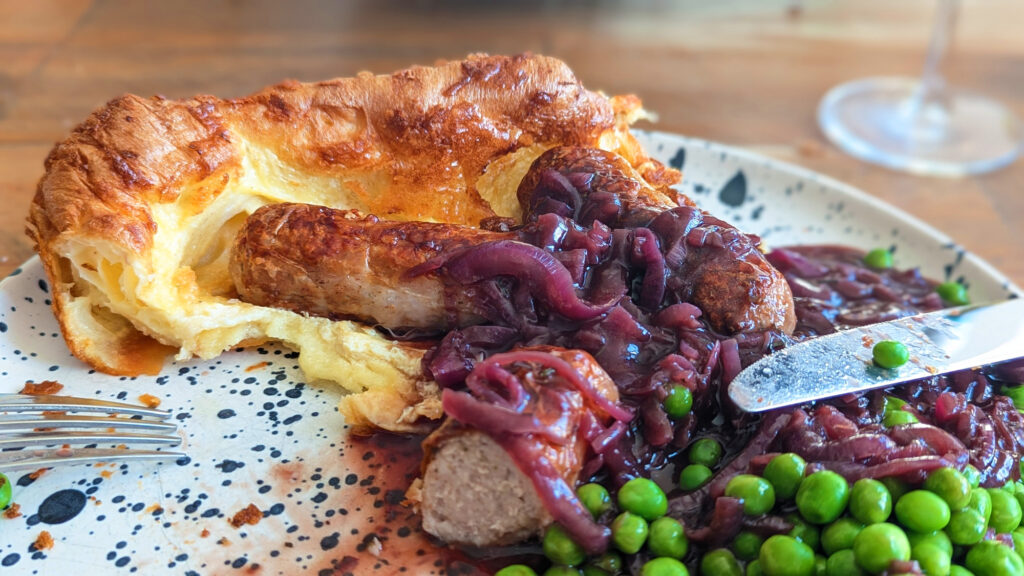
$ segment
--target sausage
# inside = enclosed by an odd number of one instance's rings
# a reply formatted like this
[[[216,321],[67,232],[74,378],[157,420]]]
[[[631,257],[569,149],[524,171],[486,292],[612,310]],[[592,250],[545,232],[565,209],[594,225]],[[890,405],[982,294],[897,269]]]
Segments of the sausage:
[[[595,544],[607,538],[606,529],[595,524],[576,499],[573,492],[589,449],[588,435],[594,435],[588,417],[602,426],[613,419],[598,404],[617,406],[618,391],[608,376],[587,352],[550,347],[538,347],[515,350],[478,364],[473,374],[479,375],[497,365],[513,374],[522,387],[526,398],[518,413],[553,425],[558,439],[535,433],[516,434],[500,427],[489,415],[476,412],[481,404],[462,404],[455,408],[452,397],[461,394],[490,407],[494,401],[478,390],[460,393],[446,390],[444,402],[450,418],[423,442],[424,456],[421,481],[415,484],[409,499],[419,503],[425,531],[451,544],[482,547],[514,544],[542,532],[554,520],[579,530],[579,516],[566,520],[574,505],[591,525],[587,529],[598,535]],[[589,396],[567,380],[582,379],[591,387]],[[546,472],[558,478],[547,477],[534,466],[540,460],[553,464]],[[552,502],[552,482],[568,488]],[[477,416],[488,431],[459,419],[471,420]],[[575,376],[569,375],[551,365],[569,366]],[[557,391],[560,402],[551,402],[551,391]]]
[[[469,227],[436,223],[384,221],[352,211],[302,204],[281,203],[262,207],[250,216],[236,238],[231,255],[230,270],[235,287],[241,299],[252,304],[282,308],[302,313],[336,319],[352,319],[391,329],[411,328],[443,330],[479,322],[468,303],[455,294],[446,302],[443,280],[431,275],[403,278],[406,271],[440,254],[502,238],[509,235]]]
[[[527,221],[536,220],[541,213],[555,212],[586,225],[599,221],[612,228],[650,228],[658,236],[669,276],[667,283],[679,301],[690,301],[698,306],[715,329],[726,334],[747,331],[777,330],[791,334],[797,321],[790,288],[783,275],[771,265],[759,248],[759,238],[740,233],[736,228],[698,209],[691,200],[680,194],[674,202],[668,190],[654,188],[636,174],[629,165],[615,154],[594,148],[562,146],[548,150],[533,163],[516,192]]]

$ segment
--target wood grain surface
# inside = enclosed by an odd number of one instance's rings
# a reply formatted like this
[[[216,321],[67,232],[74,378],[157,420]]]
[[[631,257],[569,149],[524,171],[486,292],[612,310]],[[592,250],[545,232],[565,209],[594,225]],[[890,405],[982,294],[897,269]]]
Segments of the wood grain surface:
[[[955,180],[914,177],[871,166],[844,155],[825,141],[815,123],[815,109],[823,93],[840,82],[871,75],[916,75],[921,66],[935,4],[934,0],[745,0],[668,2],[462,1],[245,2],[238,0],[154,2],[87,0],[0,1],[0,278],[31,256],[34,250],[23,232],[25,215],[48,150],[96,107],[124,92],[182,98],[199,92],[234,98],[287,78],[312,81],[369,70],[380,73],[479,51],[496,53],[539,52],[565,59],[589,88],[638,95],[661,117],[655,128],[746,147],[845,180],[937,226],[1024,286],[1024,160],[992,175]],[[1024,8],[1019,0],[965,0],[953,52],[945,67],[951,83],[998,98],[1024,117],[1024,36],[1018,27]]]

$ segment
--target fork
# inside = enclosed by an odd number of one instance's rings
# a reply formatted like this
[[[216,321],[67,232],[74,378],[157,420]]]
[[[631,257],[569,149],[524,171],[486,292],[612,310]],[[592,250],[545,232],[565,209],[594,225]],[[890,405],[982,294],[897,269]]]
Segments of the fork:
[[[59,465],[98,462],[151,460],[172,461],[185,457],[185,453],[148,450],[128,449],[128,445],[141,444],[175,446],[181,444],[181,437],[176,434],[177,426],[169,420],[170,412],[132,404],[66,396],[44,395],[0,394],[0,471],[44,468]],[[118,446],[111,448],[99,448],[98,444]]]

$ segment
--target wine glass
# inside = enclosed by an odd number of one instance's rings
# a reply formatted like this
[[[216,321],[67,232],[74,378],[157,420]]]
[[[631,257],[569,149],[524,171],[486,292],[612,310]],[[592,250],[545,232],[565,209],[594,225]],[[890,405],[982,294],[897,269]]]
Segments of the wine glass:
[[[1008,108],[984,96],[948,87],[940,72],[940,65],[949,45],[959,9],[958,0],[938,0],[938,8],[922,76],[918,79],[885,77],[862,79],[840,85],[829,91],[818,106],[818,121],[823,131],[834,144],[855,157],[894,169],[925,175],[955,177],[992,171],[1011,163],[1021,152],[1024,141],[1024,127]]]

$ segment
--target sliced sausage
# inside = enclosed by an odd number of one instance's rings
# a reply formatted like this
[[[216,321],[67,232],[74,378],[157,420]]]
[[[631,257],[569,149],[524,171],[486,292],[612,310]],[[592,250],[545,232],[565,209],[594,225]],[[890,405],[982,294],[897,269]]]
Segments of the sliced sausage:
[[[568,529],[589,534],[594,545],[607,538],[606,528],[597,525],[574,497],[574,490],[582,467],[590,449],[588,438],[612,419],[601,406],[617,405],[618,393],[613,382],[587,352],[549,347],[515,350],[479,364],[467,381],[472,383],[468,392],[445,391],[444,403],[450,419],[424,441],[423,481],[417,486],[424,530],[448,543],[481,547],[513,544],[540,533],[555,519]],[[547,431],[520,429],[527,419],[536,419]],[[505,423],[491,415],[494,410],[517,414]],[[511,374],[520,389],[510,389],[507,377],[493,377],[495,367],[499,375]],[[465,395],[465,402],[455,405],[453,395]],[[501,390],[508,396],[493,397],[494,390]],[[580,390],[578,381],[585,382],[589,390]],[[486,384],[478,379],[494,378]]]

